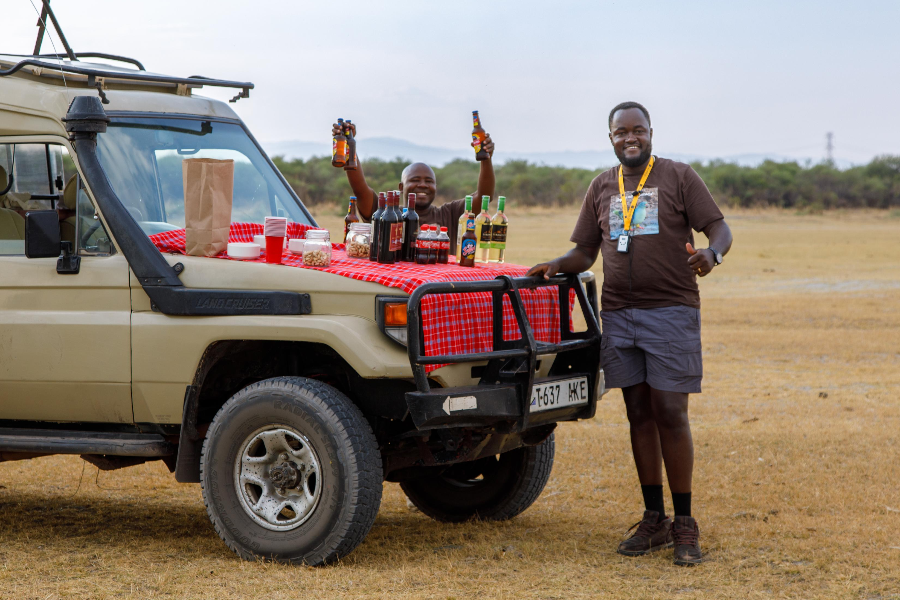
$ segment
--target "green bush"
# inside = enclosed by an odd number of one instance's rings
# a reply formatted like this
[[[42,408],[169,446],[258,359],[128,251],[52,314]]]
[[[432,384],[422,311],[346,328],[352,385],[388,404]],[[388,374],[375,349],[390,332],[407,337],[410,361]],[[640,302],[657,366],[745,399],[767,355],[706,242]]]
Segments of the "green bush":
[[[837,208],[900,208],[900,156],[879,156],[866,165],[841,170],[829,163],[803,166],[796,162],[780,162],[767,161],[754,168],[720,161],[692,164],[721,205],[737,207],[777,207],[804,210],[819,210]],[[511,161],[495,168],[497,194],[507,196],[516,206],[556,206],[580,203],[592,179],[601,172],[587,169],[555,167],[531,164],[525,161]],[[352,191],[342,170],[331,167],[329,156],[288,161],[276,156],[274,162],[306,204],[339,203],[345,206]],[[438,183],[438,203],[475,193],[480,165],[474,161],[457,159],[435,170]],[[365,162],[364,170],[368,183],[377,191],[397,189],[403,168],[410,162],[399,157],[391,161],[372,159]]]

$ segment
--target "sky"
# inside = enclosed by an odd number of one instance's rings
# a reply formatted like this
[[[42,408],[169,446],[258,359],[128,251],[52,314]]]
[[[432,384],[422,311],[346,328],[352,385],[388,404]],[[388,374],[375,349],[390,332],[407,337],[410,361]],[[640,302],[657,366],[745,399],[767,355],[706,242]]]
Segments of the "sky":
[[[758,153],[823,160],[827,132],[834,132],[835,158],[861,164],[880,154],[899,154],[900,40],[900,2],[894,1],[615,1],[362,1],[193,1],[52,0],[53,7],[74,50],[105,52],[137,57],[150,71],[255,82],[251,97],[232,105],[261,142],[330,140],[330,124],[340,117],[353,119],[362,145],[366,137],[394,137],[429,146],[464,148],[470,141],[472,110],[477,110],[497,146],[522,152],[609,150],[607,112],[618,102],[635,99],[651,111],[655,152],[720,157]],[[0,0],[4,25],[0,53],[31,53],[37,29],[32,0]],[[226,99],[234,92],[205,89],[196,93]]]

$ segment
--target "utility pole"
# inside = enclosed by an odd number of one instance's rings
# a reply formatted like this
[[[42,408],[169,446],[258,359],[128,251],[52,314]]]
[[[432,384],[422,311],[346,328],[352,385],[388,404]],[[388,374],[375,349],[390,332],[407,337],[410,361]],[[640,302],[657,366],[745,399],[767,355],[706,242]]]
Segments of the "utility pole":
[[[833,133],[829,131],[826,135],[826,142],[827,162],[830,164],[834,164],[833,153]]]

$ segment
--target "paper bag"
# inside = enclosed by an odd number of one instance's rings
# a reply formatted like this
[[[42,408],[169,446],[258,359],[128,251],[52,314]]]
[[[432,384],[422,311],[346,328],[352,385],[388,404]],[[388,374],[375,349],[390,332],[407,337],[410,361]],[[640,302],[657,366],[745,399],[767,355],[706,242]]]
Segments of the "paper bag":
[[[185,250],[188,255],[212,257],[225,250],[228,242],[230,229],[233,197],[234,173],[234,160],[198,159],[186,159],[182,162],[185,211]]]

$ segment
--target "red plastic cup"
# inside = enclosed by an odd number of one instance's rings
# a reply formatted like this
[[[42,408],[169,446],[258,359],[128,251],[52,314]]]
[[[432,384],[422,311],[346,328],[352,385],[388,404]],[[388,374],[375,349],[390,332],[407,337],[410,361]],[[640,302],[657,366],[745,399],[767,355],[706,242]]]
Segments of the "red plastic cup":
[[[266,262],[269,263],[281,264],[285,237],[280,237],[266,236]]]

